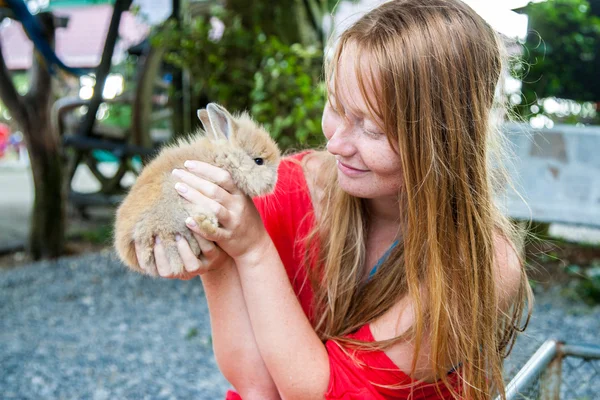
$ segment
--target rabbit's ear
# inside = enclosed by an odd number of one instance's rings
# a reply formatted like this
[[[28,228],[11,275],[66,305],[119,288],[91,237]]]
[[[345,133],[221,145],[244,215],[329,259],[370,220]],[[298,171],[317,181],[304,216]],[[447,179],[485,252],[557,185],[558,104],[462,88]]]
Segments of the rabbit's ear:
[[[221,106],[215,103],[209,103],[207,106],[207,112],[209,121],[212,128],[214,137],[216,138],[224,136],[225,138],[229,139],[233,133],[236,124],[233,118],[227,110]]]
[[[208,136],[212,139],[218,139],[223,136],[217,136],[214,131],[210,122],[208,111],[205,109],[200,109],[197,111],[197,115],[202,124],[204,130]]]

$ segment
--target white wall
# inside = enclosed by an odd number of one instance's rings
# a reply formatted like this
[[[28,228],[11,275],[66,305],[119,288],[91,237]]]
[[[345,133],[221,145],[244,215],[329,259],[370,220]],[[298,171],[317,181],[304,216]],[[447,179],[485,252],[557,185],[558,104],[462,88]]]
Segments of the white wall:
[[[550,129],[533,129],[526,125],[506,125],[505,130],[508,134],[515,156],[509,169],[512,178],[526,203],[510,190],[505,199],[499,201],[512,217],[525,218],[548,222],[558,222],[600,227],[600,127],[579,127],[563,125],[557,125]]]

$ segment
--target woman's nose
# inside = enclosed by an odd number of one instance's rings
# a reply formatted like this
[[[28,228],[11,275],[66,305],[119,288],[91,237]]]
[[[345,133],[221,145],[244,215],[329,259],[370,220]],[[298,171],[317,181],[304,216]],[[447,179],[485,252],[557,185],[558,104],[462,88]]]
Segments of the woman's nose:
[[[352,128],[348,122],[342,122],[336,129],[333,135],[329,139],[326,146],[327,151],[334,155],[338,155],[344,157],[348,157],[353,155],[355,151],[355,147],[352,141]]]

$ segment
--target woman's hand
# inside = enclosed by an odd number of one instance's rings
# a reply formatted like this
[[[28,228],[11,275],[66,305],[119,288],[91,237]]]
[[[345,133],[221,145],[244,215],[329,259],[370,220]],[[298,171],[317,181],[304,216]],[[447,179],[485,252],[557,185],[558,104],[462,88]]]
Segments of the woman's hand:
[[[234,261],[227,254],[214,243],[193,232],[193,236],[198,243],[202,252],[200,256],[196,257],[185,238],[181,237],[176,238],[177,245],[179,253],[184,265],[184,271],[178,275],[173,274],[166,256],[165,250],[161,243],[157,240],[154,247],[154,256],[157,270],[159,275],[164,278],[172,279],[189,280],[195,277],[222,266],[226,263]],[[135,247],[139,265],[144,269],[148,268],[141,262],[142,259],[139,245],[135,242]]]
[[[260,251],[271,244],[271,240],[265,228],[261,218],[251,198],[242,192],[235,186],[229,173],[225,170],[200,161],[186,161],[185,166],[187,170],[175,169],[172,174],[179,180],[175,188],[182,197],[191,203],[199,206],[203,209],[211,211],[217,218],[219,226],[214,233],[205,232],[191,217],[186,220],[187,227],[197,235],[214,242],[235,260],[243,258]]]

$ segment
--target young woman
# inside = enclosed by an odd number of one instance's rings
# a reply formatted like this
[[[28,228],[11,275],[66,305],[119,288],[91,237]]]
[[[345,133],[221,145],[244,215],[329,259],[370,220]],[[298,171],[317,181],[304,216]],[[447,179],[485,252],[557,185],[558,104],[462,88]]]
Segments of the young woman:
[[[215,354],[221,370],[243,399],[422,399],[443,398],[488,399],[498,393],[503,394],[502,361],[510,347],[530,291],[513,228],[494,205],[492,149],[497,132],[490,122],[495,108],[495,91],[503,69],[502,46],[496,34],[475,12],[459,0],[397,0],[383,4],[360,19],[342,35],[327,66],[328,100],[321,123],[327,140],[326,151],[305,152],[283,159],[274,194],[252,200],[240,194],[224,170],[191,160],[178,172],[180,193],[187,201],[205,204],[218,212],[221,228],[211,236],[188,224],[204,252],[197,260],[184,239],[177,242],[188,273],[174,278],[202,277],[210,311]],[[169,268],[160,242],[154,250],[159,272]],[[228,398],[240,398],[231,391]]]

